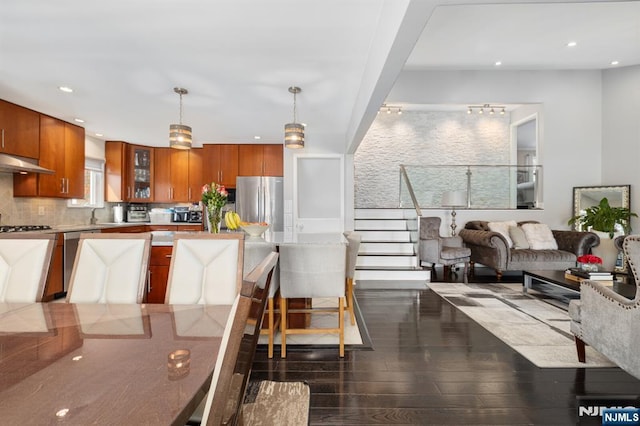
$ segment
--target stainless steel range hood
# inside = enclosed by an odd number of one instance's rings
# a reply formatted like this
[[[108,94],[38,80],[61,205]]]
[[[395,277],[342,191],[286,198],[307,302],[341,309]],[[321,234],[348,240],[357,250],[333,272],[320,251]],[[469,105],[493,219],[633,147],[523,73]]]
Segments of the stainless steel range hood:
[[[51,174],[55,173],[54,171],[41,167],[29,161],[37,161],[30,159],[24,159],[20,157],[0,153],[0,172],[11,173],[27,173],[25,172],[38,173]]]

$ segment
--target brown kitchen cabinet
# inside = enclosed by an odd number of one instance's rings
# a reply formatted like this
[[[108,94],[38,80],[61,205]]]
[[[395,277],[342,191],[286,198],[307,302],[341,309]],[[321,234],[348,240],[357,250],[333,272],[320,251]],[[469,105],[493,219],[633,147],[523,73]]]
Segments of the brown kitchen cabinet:
[[[154,202],[185,202],[189,200],[189,151],[170,148],[154,148]]]
[[[268,144],[249,144],[245,145],[239,145],[238,166],[238,176],[283,176],[283,150],[282,145]]]
[[[126,195],[126,200],[132,202],[139,202],[144,203],[154,201],[154,187],[153,183],[154,175],[154,148],[137,145],[128,145],[127,161],[124,163],[127,167],[125,174],[127,178]]]
[[[208,183],[215,182],[230,188],[235,188],[236,184],[236,177],[238,176],[239,156],[239,145],[231,144],[205,144],[203,147],[203,162],[202,175],[203,183]]]
[[[105,141],[105,201],[114,202],[140,202],[144,203],[153,201],[154,191],[153,185],[154,159],[154,148],[136,145],[121,141]]]
[[[85,132],[83,128],[40,113],[40,156],[39,165],[54,171],[54,174],[39,174],[31,173],[14,175],[14,196],[33,196],[63,198],[84,198]]]
[[[193,148],[188,151],[189,155],[188,166],[188,202],[196,203],[202,200],[201,189],[205,182],[206,182],[203,177],[203,168],[204,148]]]
[[[105,228],[101,230],[101,233],[136,233],[147,232],[147,225],[141,225],[119,226],[111,228]]]
[[[51,264],[46,283],[43,300],[45,302],[53,300],[56,294],[62,293],[64,289],[63,286],[63,243],[64,241],[63,234],[58,234],[52,255]]]
[[[152,246],[149,270],[149,281],[147,291],[147,303],[164,303],[172,252],[172,246]]]
[[[41,115],[37,112],[0,99],[0,152],[2,153],[37,159],[39,158],[40,148],[40,142],[39,137],[40,133],[39,124]]]
[[[157,224],[155,225],[147,225],[146,227],[146,231],[144,232],[159,231],[170,231],[174,232],[178,230],[178,226],[176,225],[172,225],[168,224],[166,225],[162,224]]]
[[[112,202],[121,202],[126,201],[127,189],[128,184],[126,175],[127,165],[128,143],[120,141],[105,141],[105,201]]]

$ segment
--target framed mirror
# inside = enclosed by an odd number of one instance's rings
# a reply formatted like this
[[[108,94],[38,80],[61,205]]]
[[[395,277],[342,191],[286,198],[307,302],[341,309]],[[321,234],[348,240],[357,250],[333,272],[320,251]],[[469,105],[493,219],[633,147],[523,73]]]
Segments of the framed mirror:
[[[630,208],[630,185],[619,185],[615,186],[597,186],[573,187],[573,216],[583,215],[587,208],[598,205],[602,199],[606,197],[611,207],[621,207]]]
[[[597,206],[603,198],[607,198],[611,207],[622,207],[630,209],[630,185],[619,185],[615,186],[602,186],[580,187],[574,187],[573,192],[573,217],[583,215],[586,209],[593,206]],[[626,272],[626,260],[623,252],[618,252],[617,258],[615,262],[614,270],[618,272]],[[574,231],[579,225],[574,225],[573,227]],[[622,226],[616,225],[616,227],[622,230]],[[613,243],[610,245],[613,247]]]

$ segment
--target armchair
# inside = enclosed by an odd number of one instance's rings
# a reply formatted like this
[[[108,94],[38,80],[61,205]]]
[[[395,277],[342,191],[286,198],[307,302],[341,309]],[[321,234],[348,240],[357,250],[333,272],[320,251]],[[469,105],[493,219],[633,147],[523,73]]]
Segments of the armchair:
[[[572,300],[569,305],[569,313],[571,320],[571,331],[574,335],[579,362],[585,362],[585,344],[589,345],[607,357],[621,368],[636,377],[640,379],[640,329],[638,325],[640,321],[640,292],[638,286],[638,269],[640,265],[640,235],[624,237],[623,248],[629,263],[630,271],[633,275],[636,289],[634,299],[629,299],[619,294],[612,289],[597,281],[582,281],[580,288],[580,299]]]
[[[457,236],[451,237],[443,237],[439,235],[440,230],[441,220],[439,217],[420,217],[420,224],[419,255],[421,265],[425,263],[431,264],[432,274],[436,277],[435,265],[440,264],[444,266],[444,276],[448,274],[451,265],[464,263],[464,282],[467,283],[468,267],[472,250],[464,246],[463,239]]]

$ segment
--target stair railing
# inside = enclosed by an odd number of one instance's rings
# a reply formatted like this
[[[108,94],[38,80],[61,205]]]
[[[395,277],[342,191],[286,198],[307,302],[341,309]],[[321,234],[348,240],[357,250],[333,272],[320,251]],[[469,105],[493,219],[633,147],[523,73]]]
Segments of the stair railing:
[[[404,165],[400,165],[400,172],[401,178],[404,182],[413,204],[413,206],[416,211],[418,218],[421,217],[421,209],[418,202],[414,192],[413,187],[408,176]],[[400,186],[399,193],[400,194],[402,190],[402,182],[400,182]]]

